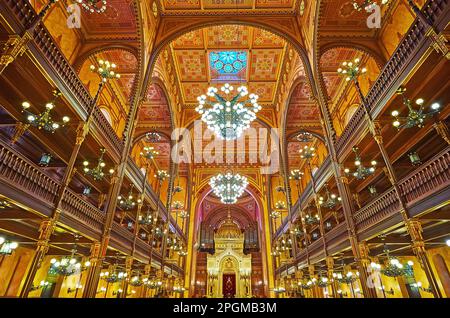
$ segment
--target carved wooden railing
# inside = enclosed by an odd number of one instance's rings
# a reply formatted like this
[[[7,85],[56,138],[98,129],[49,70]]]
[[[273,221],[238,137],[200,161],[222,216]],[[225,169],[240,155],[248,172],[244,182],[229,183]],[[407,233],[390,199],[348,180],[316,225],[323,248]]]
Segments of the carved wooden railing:
[[[380,222],[385,219],[393,215],[397,212],[399,208],[399,204],[396,193],[394,188],[391,188],[379,196],[361,209],[356,212],[354,216],[354,221],[357,228],[358,232],[362,231],[367,228],[374,224],[374,222]]]
[[[370,89],[365,99],[373,115],[377,115],[406,77],[411,69],[419,61],[422,56],[418,51],[424,51],[430,46],[430,40],[425,36],[426,28],[417,18],[415,20],[380,73],[378,77]],[[360,125],[365,125],[364,114],[364,109],[361,104],[354,114],[336,143],[337,156],[341,156],[344,150],[348,147],[351,140]],[[433,23],[438,20],[444,20],[448,15],[447,0],[429,0],[422,9]],[[448,21],[443,21],[436,27],[438,32],[442,31]]]
[[[450,147],[448,147],[423,164],[403,179],[399,181],[399,187],[402,195],[405,199],[408,207],[411,207],[427,197],[431,197],[442,190],[450,188]],[[385,224],[387,228],[392,225],[385,222],[388,219],[398,214],[400,207],[394,187],[392,187],[377,197],[355,213],[353,216],[358,234],[366,233],[368,228]],[[345,222],[343,222],[325,234],[325,238],[329,255],[338,252],[337,247],[342,246],[348,236]],[[321,240],[320,239],[308,246],[309,256],[316,259]],[[306,252],[304,249],[297,252],[297,262],[301,262],[306,260]],[[448,197],[441,199],[448,200]],[[377,230],[383,230],[382,228]]]
[[[450,147],[448,147],[415,170],[409,175],[402,179],[398,184],[403,197],[408,207],[427,196],[431,196],[443,188],[450,186]],[[399,209],[399,204],[396,193],[394,188],[390,188],[364,207],[356,212],[354,216],[355,223],[359,233],[364,232],[364,230],[381,222],[397,213]]]
[[[399,182],[399,186],[402,196],[407,199],[408,204],[412,204],[428,195],[432,192],[436,193],[438,191],[442,188],[450,185],[450,147],[448,147],[429,161],[423,164],[410,175],[404,178]]]
[[[36,46],[37,51],[32,50],[32,52],[40,54],[38,59],[47,63],[58,78],[54,78],[55,82],[61,82],[66,90],[65,95],[69,94],[72,96],[66,96],[68,100],[75,100],[72,104],[81,107],[85,117],[93,102],[92,98],[75,71],[56,44],[51,35],[42,23],[39,23],[32,33],[32,41],[29,45],[31,50],[32,45]],[[120,154],[123,148],[123,142],[117,135],[100,110],[97,108],[94,113],[94,119],[93,124],[104,137],[105,141],[111,144],[113,150]],[[27,24],[37,17],[37,15],[27,0],[5,0],[6,4],[14,15],[16,23],[21,25],[21,33],[25,30]]]
[[[42,172],[42,169],[30,160],[29,160],[15,150],[5,144],[0,143],[0,179],[1,179],[10,186],[12,186],[27,194],[31,198],[39,199],[44,202],[51,205],[55,202],[57,193],[60,187],[60,185],[49,176]]]
[[[69,189],[66,189],[64,195],[62,203],[62,216],[68,216],[78,221],[98,233],[101,234],[104,222],[105,222],[105,214],[100,210]]]
[[[134,233],[122,226],[116,222],[113,222],[111,230],[111,239],[117,241],[123,248],[127,249],[126,252],[129,253],[131,252],[132,245],[135,237]]]

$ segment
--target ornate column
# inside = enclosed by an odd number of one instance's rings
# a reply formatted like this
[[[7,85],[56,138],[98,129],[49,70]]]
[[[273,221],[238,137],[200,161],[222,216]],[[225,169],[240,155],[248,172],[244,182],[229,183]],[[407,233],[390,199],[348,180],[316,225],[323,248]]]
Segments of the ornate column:
[[[100,278],[100,274],[103,266],[103,261],[105,257],[110,237],[110,232],[105,231],[106,223],[104,226],[104,231],[100,242],[99,253],[97,261],[95,265],[91,265],[88,272],[88,275],[83,292],[83,298],[94,298],[96,294],[98,283]],[[117,186],[119,179],[116,173],[112,176],[106,202],[105,211],[106,211],[113,195],[113,191]],[[105,222],[109,222],[107,214],[107,218]],[[115,197],[118,197],[117,191]]]
[[[31,290],[36,272],[40,267],[42,263],[43,259],[47,252],[49,248],[49,241],[53,231],[54,227],[54,221],[51,219],[44,221],[40,224],[39,233],[39,238],[37,242],[37,247],[34,255],[31,261],[29,269],[26,275],[24,283],[21,291],[18,297],[26,298]]]
[[[321,122],[324,133],[327,148],[331,159],[331,163],[343,209],[345,222],[347,227],[348,235],[353,255],[361,276],[361,286],[366,297],[376,297],[376,292],[374,288],[369,288],[366,283],[367,281],[367,274],[364,270],[360,261],[360,255],[358,245],[358,241],[355,224],[354,225],[353,215],[356,211],[354,204],[352,195],[349,187],[348,180],[343,172],[342,166],[339,162],[335,146],[335,141],[336,133],[332,123],[331,116],[329,112],[326,100],[323,96],[322,87],[318,84],[318,90],[321,98],[315,100],[321,109]]]
[[[327,270],[327,277],[330,283],[333,295],[333,298],[336,298],[337,294],[336,282],[333,276],[334,270],[334,260],[332,256],[327,256],[325,260],[326,260]]]
[[[100,249],[101,245],[100,242],[93,242],[91,246],[89,261],[92,264],[87,268],[86,279],[84,289],[84,290],[87,289],[91,284],[93,277],[92,277],[95,273],[94,269],[96,268],[99,261],[99,258],[101,253]],[[97,289],[96,292],[97,294]]]
[[[75,163],[82,145],[89,132],[90,126],[93,119],[93,115],[102,89],[104,85],[104,81],[100,81],[97,92],[93,100],[85,122],[80,122],[77,128],[77,133],[74,148],[71,153],[60,187],[56,196],[56,200],[54,204],[55,208],[49,221],[47,220],[43,221],[42,226],[47,228],[46,236],[40,244],[48,245],[50,238],[54,231],[59,218],[65,193],[68,188],[71,181],[76,172]],[[37,271],[39,267],[31,266],[19,297],[27,297]],[[33,257],[32,264],[40,264],[48,249],[43,249],[38,246],[36,252]]]
[[[120,298],[125,298],[127,297],[129,281],[131,279],[132,269],[133,262],[134,258],[133,256],[127,256],[125,262],[125,272],[127,276],[126,277],[123,281],[122,288],[123,292],[120,294]]]
[[[147,298],[147,290],[148,282],[150,282],[151,268],[151,264],[147,264],[144,268],[144,273],[143,277],[144,283],[142,287],[141,292],[140,298]]]
[[[446,124],[442,121],[438,121],[434,123],[433,126],[439,135],[446,141],[449,146],[450,144],[450,133],[448,128]]]
[[[443,297],[438,284],[437,280],[435,276],[428,258],[426,254],[425,243],[422,235],[423,231],[422,226],[419,220],[411,219],[406,222],[408,232],[411,237],[412,241],[412,247],[413,251],[426,275],[432,291],[434,296],[437,298],[441,298]]]

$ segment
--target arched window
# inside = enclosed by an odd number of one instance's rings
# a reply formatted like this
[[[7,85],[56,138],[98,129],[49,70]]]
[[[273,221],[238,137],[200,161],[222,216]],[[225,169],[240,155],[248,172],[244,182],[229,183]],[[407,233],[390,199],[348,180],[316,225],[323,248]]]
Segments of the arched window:
[[[344,127],[347,126],[348,123],[358,108],[358,104],[353,104],[355,105],[350,106],[347,111],[345,116],[345,120]]]
[[[113,125],[110,113],[109,112],[106,108],[100,108],[101,111],[108,122],[112,127]]]

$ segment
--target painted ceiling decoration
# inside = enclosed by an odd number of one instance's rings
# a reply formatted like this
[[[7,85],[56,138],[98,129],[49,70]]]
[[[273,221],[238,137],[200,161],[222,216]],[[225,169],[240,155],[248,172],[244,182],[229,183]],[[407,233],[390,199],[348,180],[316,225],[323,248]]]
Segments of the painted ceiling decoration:
[[[170,46],[176,71],[178,84],[183,98],[182,103],[183,107],[192,107],[196,104],[198,96],[204,93],[213,82],[228,82],[232,84],[240,84],[247,85],[249,90],[259,95],[261,104],[266,104],[273,106],[282,64],[287,48],[287,43],[279,37],[269,32],[248,26],[236,25],[225,25],[225,26],[206,28],[190,32],[176,39]]]
[[[165,11],[169,12],[177,10],[188,10],[192,11],[211,10],[222,10],[226,9],[230,10],[237,9],[241,10],[250,9],[279,9],[283,10],[292,9],[297,1],[295,0],[226,0],[222,1],[208,0],[163,0],[162,3]]]
[[[150,84],[147,90],[147,94],[145,95],[145,99],[139,111],[138,117],[138,121],[140,126],[144,126],[148,128],[154,127],[163,128],[171,128],[171,117],[168,103],[165,95],[161,87],[157,84]]]

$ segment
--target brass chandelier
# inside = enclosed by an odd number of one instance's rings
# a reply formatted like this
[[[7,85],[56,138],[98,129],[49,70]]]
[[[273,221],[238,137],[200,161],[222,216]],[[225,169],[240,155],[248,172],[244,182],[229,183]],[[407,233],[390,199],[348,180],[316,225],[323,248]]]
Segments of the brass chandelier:
[[[85,10],[90,13],[102,13],[106,11],[107,7],[107,1],[105,0],[76,0],[76,2],[80,4],[83,8]]]
[[[56,100],[62,95],[59,91],[55,90],[53,93],[54,99],[49,102],[45,104],[45,111],[36,115],[29,110],[31,104],[27,101],[22,102],[22,110],[26,115],[26,119],[29,125],[31,125],[39,129],[50,133],[54,133],[57,129],[67,124],[71,119],[67,116],[63,116],[61,121],[55,121],[52,119],[51,112],[54,109]]]
[[[214,176],[210,179],[209,184],[213,190],[214,194],[220,198],[222,203],[227,204],[232,204],[236,203],[238,198],[242,196],[248,184],[247,178],[238,174],[238,173],[234,174],[230,172],[224,174],[219,174],[216,176]]]
[[[258,103],[258,95],[254,94],[250,94],[248,99],[242,99],[249,94],[246,85],[237,87],[237,94],[233,96],[229,96],[234,89],[232,85],[226,83],[220,88],[221,94],[219,94],[219,90],[215,87],[209,87],[207,91],[206,95],[202,95],[197,98],[199,104],[195,109],[198,113],[202,115],[201,119],[205,122],[210,130],[214,131],[217,136],[221,139],[228,140],[235,140],[239,138],[245,130],[250,127],[250,123],[256,119],[256,113],[262,108]],[[214,98],[216,101],[208,100],[208,97]],[[206,110],[205,106],[210,106]]]
[[[403,128],[411,128],[415,127],[422,128],[427,118],[428,118],[439,112],[441,107],[439,103],[435,102],[436,103],[431,104],[429,112],[425,112],[423,105],[424,105],[424,99],[420,98],[416,99],[415,103],[419,107],[416,109],[414,108],[410,99],[406,97],[405,93],[406,89],[402,88],[399,88],[396,93],[402,95],[403,103],[408,109],[408,114],[404,117],[400,116],[399,111],[395,110],[391,112],[392,117],[394,118],[393,125],[395,127],[399,130]]]
[[[101,147],[100,152],[100,156],[98,159],[97,167],[91,168],[88,167],[90,163],[86,159],[83,163],[83,167],[84,166],[83,170],[85,174],[90,176],[94,178],[93,179],[97,181],[101,180],[105,177],[105,173],[103,170],[106,166],[106,164],[104,160],[104,155],[106,151],[106,149]],[[110,168],[108,172],[111,176],[114,172],[114,169]]]
[[[355,154],[355,159],[354,163],[356,167],[356,168],[352,173],[349,168],[345,168],[344,170],[345,174],[350,175],[354,177],[359,180],[364,179],[368,176],[373,174],[375,171],[377,163],[374,159],[370,163],[370,167],[366,167],[362,164],[362,160],[360,155],[359,152],[359,148],[357,147],[353,147],[352,149]]]

